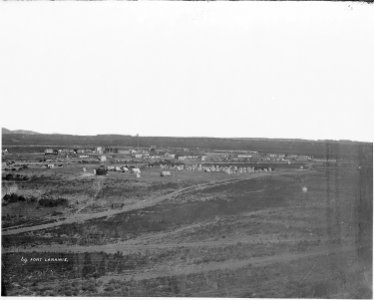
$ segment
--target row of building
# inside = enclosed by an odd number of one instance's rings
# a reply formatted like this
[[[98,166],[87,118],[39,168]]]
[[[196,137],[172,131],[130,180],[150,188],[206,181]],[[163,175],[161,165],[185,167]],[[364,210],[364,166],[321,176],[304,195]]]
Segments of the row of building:
[[[270,172],[274,171],[274,168],[270,167],[241,166],[227,165],[223,166],[221,165],[203,166],[202,164],[184,165],[172,165],[166,164],[164,165],[160,165],[161,170],[169,170],[184,171],[182,170],[191,171],[196,171],[209,172],[207,173],[214,172],[223,172],[229,174],[236,174],[262,172]]]
[[[185,149],[179,153],[173,153],[167,149],[158,149],[153,146],[147,149],[109,148],[105,148],[100,146],[93,148],[59,149],[48,148],[44,150],[45,157],[50,159],[57,158],[63,159],[66,158],[91,159],[96,159],[102,162],[107,161],[107,156],[112,157],[125,159],[142,161],[173,160],[184,162],[254,162],[271,162],[269,161],[280,162],[307,161],[312,159],[310,156],[304,155],[284,154],[274,153],[260,153],[256,151],[248,151],[244,152],[240,151],[236,152],[232,151],[202,152],[200,150],[200,154],[195,154]]]

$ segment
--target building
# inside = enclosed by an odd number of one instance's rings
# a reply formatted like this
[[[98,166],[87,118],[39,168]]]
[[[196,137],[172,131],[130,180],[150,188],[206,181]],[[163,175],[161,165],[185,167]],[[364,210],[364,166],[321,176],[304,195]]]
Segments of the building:
[[[96,153],[99,154],[103,154],[104,150],[103,152],[103,147],[99,146],[97,147],[96,148]]]
[[[131,154],[130,150],[126,149],[118,149],[117,152],[118,154],[129,155]]]
[[[95,169],[95,174],[99,176],[107,175],[108,171],[107,169],[102,166],[99,168]]]
[[[177,155],[170,153],[165,153],[164,156],[166,159],[175,159],[175,156]]]
[[[223,153],[211,152],[207,152],[209,153],[205,153],[205,160],[208,161],[206,160],[213,161],[220,161],[224,160],[227,156],[227,154]]]
[[[141,172],[139,168],[132,168],[132,173],[135,174],[136,178],[140,178],[141,176]]]
[[[306,161],[311,160],[311,157],[306,155],[298,155],[296,158],[297,161]]]
[[[75,149],[76,153],[81,154],[85,154],[92,153],[92,149]]]
[[[157,155],[153,155],[149,156],[149,159],[153,160],[157,160],[161,159],[161,156]]]
[[[138,168],[132,168],[132,173],[136,174],[140,174],[141,172],[142,171]]]
[[[197,160],[198,158],[198,156],[196,155],[185,155],[183,156],[178,156],[178,160],[182,161],[187,160]]]
[[[77,150],[73,149],[65,148],[61,149],[59,149],[58,152],[60,154],[77,154]]]
[[[171,175],[170,171],[164,171],[166,170],[162,171],[161,170],[160,175],[161,177],[170,176],[171,176]]]
[[[243,160],[249,160],[251,159],[253,155],[249,154],[238,154],[237,158]]]
[[[51,148],[47,148],[46,150],[45,148],[44,154],[54,154],[54,150]]]
[[[58,154],[58,150],[55,150],[51,148],[47,148],[49,149],[45,149],[44,153],[45,157],[56,157]]]

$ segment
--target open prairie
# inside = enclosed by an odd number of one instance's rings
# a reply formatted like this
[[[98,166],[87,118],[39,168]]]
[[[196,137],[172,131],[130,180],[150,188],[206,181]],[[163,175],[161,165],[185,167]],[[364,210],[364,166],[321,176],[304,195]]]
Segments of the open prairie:
[[[2,288],[6,295],[61,296],[190,296],[208,297],[372,298],[372,158],[369,154],[366,161],[339,161],[332,163],[309,163],[304,167],[279,167],[270,172],[242,172],[229,175],[223,172],[203,172],[187,170],[171,170],[171,176],[160,177],[161,166],[143,167],[139,178],[128,172],[109,172],[104,176],[97,176],[92,172],[99,164],[87,164],[71,163],[52,168],[46,168],[37,164],[4,173],[16,175],[3,181],[3,196],[7,191],[14,196],[2,197]]]

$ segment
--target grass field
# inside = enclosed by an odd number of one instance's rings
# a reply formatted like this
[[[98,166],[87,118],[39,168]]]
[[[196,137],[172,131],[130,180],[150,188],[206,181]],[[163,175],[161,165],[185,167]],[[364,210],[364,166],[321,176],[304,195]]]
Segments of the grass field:
[[[81,166],[74,165],[53,169],[28,169],[18,173],[30,175],[31,180],[17,184],[17,193],[40,197],[44,195],[67,198],[70,204],[66,207],[44,208],[35,203],[11,203],[3,206],[2,216],[13,214],[2,237],[2,287],[7,295],[118,296],[156,296],[334,298],[372,298],[372,165],[364,165],[360,168],[353,164],[336,165],[307,169],[281,170],[267,174],[228,174],[180,171],[169,177],[160,177],[158,168],[144,169],[141,178],[135,178],[132,174],[112,173],[104,177],[90,175],[91,165],[84,174]],[[50,258],[60,258],[67,261],[50,261]],[[30,261],[38,257],[41,261]]]

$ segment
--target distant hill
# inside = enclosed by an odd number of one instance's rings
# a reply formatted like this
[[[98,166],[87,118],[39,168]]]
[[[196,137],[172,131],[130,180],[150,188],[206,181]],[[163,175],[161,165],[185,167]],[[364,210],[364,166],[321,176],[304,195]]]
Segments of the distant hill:
[[[187,148],[195,150],[202,149],[209,151],[216,150],[249,150],[270,153],[301,154],[324,158],[349,158],[360,159],[364,156],[370,156],[372,160],[373,147],[372,143],[345,141],[323,140],[281,139],[253,138],[220,138],[198,137],[153,137],[121,135],[107,135],[83,136],[60,134],[40,134],[33,132],[20,130],[16,131],[10,131],[3,128],[2,142],[4,147],[27,151],[25,148],[38,146],[41,148],[48,146],[53,147],[92,147],[96,146],[113,147],[150,147],[152,144],[158,147]]]
[[[2,133],[3,135],[8,134],[14,134],[31,135],[40,134],[40,133],[28,130],[10,130],[6,128],[2,128]]]

